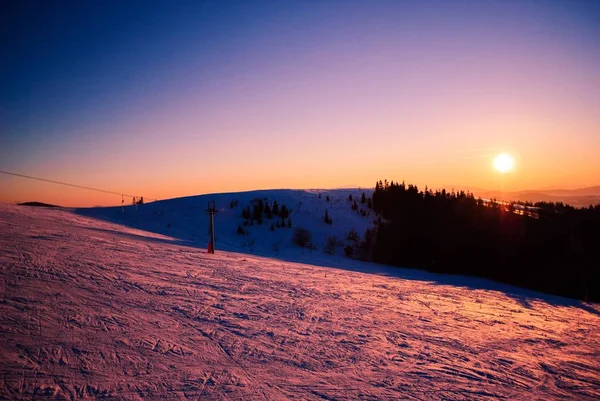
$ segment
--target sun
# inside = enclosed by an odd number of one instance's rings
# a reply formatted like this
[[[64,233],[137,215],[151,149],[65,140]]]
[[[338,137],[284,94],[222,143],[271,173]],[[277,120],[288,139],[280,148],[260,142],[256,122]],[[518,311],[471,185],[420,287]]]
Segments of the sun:
[[[514,160],[512,156],[506,153],[501,153],[495,157],[493,162],[494,168],[500,172],[500,173],[504,173],[508,172],[513,169],[514,165]]]

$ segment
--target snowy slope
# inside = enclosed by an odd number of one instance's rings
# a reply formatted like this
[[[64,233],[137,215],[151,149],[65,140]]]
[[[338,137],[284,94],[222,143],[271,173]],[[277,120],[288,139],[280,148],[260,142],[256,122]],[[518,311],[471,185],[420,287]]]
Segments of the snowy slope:
[[[208,216],[205,212],[209,201],[215,201],[219,213],[215,218],[217,249],[242,252],[265,256],[274,256],[294,261],[311,260],[318,255],[325,255],[325,241],[328,236],[335,236],[346,245],[352,242],[345,239],[350,228],[356,230],[362,239],[366,228],[372,228],[376,215],[359,201],[363,192],[368,196],[372,196],[372,189],[337,189],[335,190],[266,190],[236,193],[214,194],[171,199],[138,206],[126,206],[124,213],[121,207],[78,209],[77,213],[177,238],[188,244],[206,248],[209,240],[208,229]],[[266,200],[271,204],[276,200],[280,206],[284,204],[291,209],[292,228],[279,228],[274,231],[270,231],[271,224],[275,224],[276,220],[263,219],[263,224],[246,227],[247,235],[237,235],[236,230],[239,225],[243,225],[242,209],[256,199]],[[292,235],[295,227],[306,228],[312,235],[316,250],[301,249],[291,244]],[[348,198],[349,194],[358,201],[359,211],[352,210],[352,203]],[[333,222],[330,226],[323,221],[326,209]],[[341,245],[336,251],[340,256],[344,253]],[[360,208],[366,211],[366,216],[360,216]],[[232,201],[237,202],[237,206],[230,208]]]
[[[328,400],[432,400],[553,399],[596,400],[600,398],[600,310],[597,306],[555,297],[510,294],[494,289],[477,290],[465,285],[462,278],[449,277],[443,285],[426,273],[396,269],[413,278],[390,277],[314,266],[228,252],[209,255],[194,247],[182,245],[181,240],[84,217],[67,211],[0,205],[0,263],[4,288],[0,308],[0,399],[55,398],[269,400],[289,399]]]

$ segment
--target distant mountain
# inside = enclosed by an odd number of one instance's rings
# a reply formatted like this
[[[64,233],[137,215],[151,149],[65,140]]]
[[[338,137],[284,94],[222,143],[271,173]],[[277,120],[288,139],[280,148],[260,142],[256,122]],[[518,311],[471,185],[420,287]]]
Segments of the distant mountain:
[[[50,204],[47,204],[42,202],[32,201],[33,202],[28,202],[18,203],[18,205],[23,206],[28,206],[43,207],[56,208],[60,208],[61,206],[54,205]]]
[[[551,202],[561,202],[569,204],[576,207],[586,207],[590,205],[595,205],[600,204],[600,186],[595,186],[571,190],[561,189],[537,190],[529,190],[506,192],[486,190],[476,188],[472,188],[464,186],[456,186],[454,190],[468,190],[477,196],[487,199],[495,198],[510,201]]]
[[[593,186],[589,187],[571,190],[566,190],[560,189],[544,191],[549,194],[556,196],[600,196],[600,186]]]

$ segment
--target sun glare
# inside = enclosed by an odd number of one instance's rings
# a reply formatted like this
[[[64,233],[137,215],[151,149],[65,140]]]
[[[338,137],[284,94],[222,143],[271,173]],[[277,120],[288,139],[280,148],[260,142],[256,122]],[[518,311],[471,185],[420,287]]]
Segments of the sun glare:
[[[514,160],[512,156],[506,153],[501,153],[494,158],[493,164],[495,169],[501,173],[505,173],[513,169],[514,165]]]

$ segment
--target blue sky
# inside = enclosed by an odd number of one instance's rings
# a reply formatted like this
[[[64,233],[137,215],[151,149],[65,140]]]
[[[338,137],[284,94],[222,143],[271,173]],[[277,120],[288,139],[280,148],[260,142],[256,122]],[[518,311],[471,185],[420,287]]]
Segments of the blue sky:
[[[19,1],[2,4],[0,80],[0,169],[79,183],[159,192],[162,196],[263,187],[365,185],[386,177],[440,185],[450,182],[483,187],[496,187],[498,179],[487,170],[489,156],[505,150],[514,153],[521,170],[506,181],[509,187],[593,184],[599,170],[594,164],[593,152],[600,151],[598,113],[600,109],[600,1],[528,2],[497,1],[475,2],[183,2],[65,2]],[[5,192],[23,192],[23,184],[0,176]],[[474,174],[478,162],[486,174]],[[399,159],[400,148],[409,155]],[[426,163],[435,160],[437,169]]]

